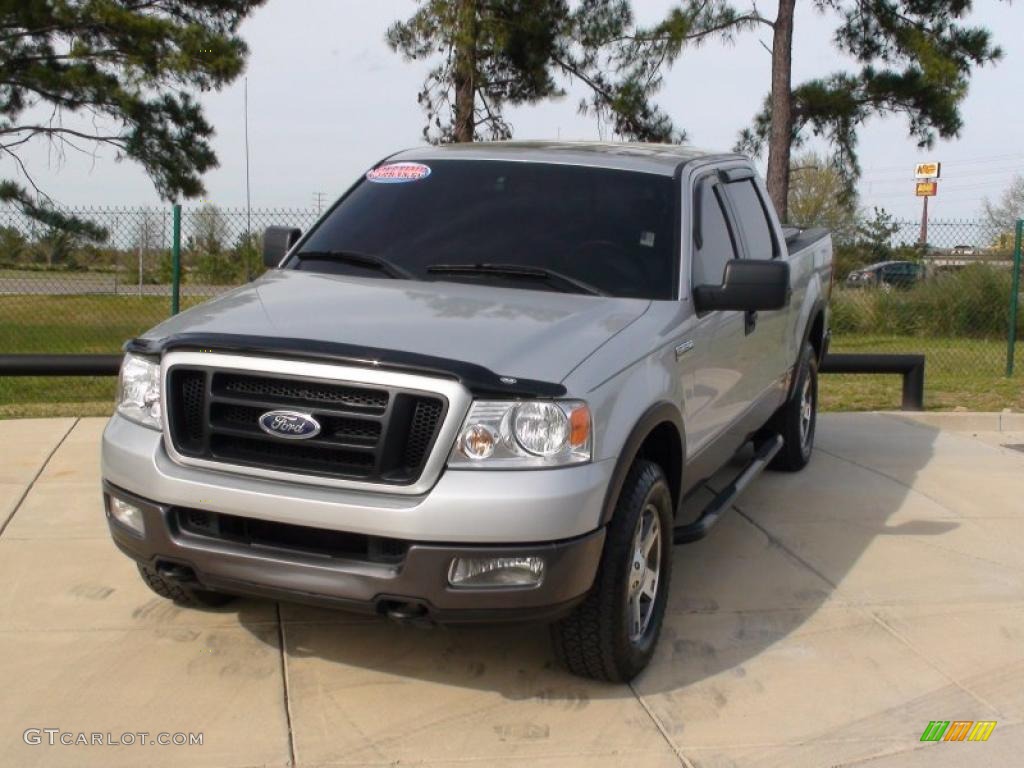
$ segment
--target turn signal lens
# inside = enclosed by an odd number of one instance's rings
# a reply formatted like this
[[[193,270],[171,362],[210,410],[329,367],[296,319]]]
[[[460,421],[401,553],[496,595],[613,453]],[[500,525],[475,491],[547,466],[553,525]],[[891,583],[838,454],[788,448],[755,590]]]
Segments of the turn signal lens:
[[[589,443],[591,427],[591,418],[589,408],[584,404],[578,404],[571,412],[569,417],[570,429],[570,433],[569,442],[571,447],[575,449],[586,447]]]
[[[463,450],[469,458],[477,460],[486,459],[493,454],[495,446],[495,435],[487,426],[476,424],[466,429],[463,435]]]

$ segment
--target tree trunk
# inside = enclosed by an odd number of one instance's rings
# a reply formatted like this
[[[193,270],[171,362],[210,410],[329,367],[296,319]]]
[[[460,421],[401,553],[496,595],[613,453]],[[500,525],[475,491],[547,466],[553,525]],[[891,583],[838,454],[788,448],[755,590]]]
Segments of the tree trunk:
[[[774,26],[772,53],[771,120],[770,126],[767,185],[769,193],[781,221],[786,222],[788,218],[788,197],[793,124],[792,107],[792,37],[795,0],[780,0],[778,13]]]
[[[477,35],[476,0],[458,0],[457,31],[455,45],[454,80],[455,92],[455,110],[453,130],[453,138],[456,143],[473,142],[475,133],[475,104]]]

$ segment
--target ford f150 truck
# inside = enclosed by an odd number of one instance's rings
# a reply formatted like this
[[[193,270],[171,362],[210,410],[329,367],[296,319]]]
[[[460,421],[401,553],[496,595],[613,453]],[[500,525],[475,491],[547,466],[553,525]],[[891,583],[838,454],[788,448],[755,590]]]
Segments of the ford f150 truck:
[[[556,654],[572,672],[601,679],[630,680],[648,663],[660,633],[670,583],[673,544],[700,539],[765,465],[792,472],[808,463],[815,435],[818,365],[827,348],[831,245],[827,232],[783,229],[748,158],[643,144],[496,143],[417,148],[386,158],[365,174],[306,232],[273,226],[264,235],[265,276],[168,320],[126,345],[117,405],[102,440],[103,489],[110,532],[154,592],[185,604],[213,604],[241,594],[313,602],[418,621],[542,620],[550,624]],[[697,515],[683,515],[684,501],[737,453],[747,464]]]

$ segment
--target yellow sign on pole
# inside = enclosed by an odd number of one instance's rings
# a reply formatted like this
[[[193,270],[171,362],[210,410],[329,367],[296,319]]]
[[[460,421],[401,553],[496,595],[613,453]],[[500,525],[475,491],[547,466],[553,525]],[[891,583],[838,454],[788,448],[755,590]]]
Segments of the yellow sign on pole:
[[[919,197],[929,197],[937,195],[937,182],[933,181],[916,182],[915,189],[915,194]]]
[[[926,162],[915,165],[915,179],[920,180],[934,180],[940,178],[941,167],[941,163],[937,162]]]

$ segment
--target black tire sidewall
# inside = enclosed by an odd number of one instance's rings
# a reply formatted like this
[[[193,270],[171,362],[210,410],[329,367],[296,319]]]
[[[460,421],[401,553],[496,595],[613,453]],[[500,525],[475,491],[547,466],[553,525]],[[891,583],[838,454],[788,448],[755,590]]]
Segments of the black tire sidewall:
[[[673,522],[671,493],[661,468],[651,462],[640,460],[632,469],[621,492],[615,515],[609,527],[608,538],[602,560],[600,589],[604,592],[602,599],[612,602],[613,625],[610,638],[618,666],[623,672],[623,678],[631,678],[646,666],[655,649],[666,610],[672,563],[672,528]],[[628,615],[628,589],[632,559],[632,542],[642,511],[651,502],[658,510],[661,529],[659,561],[659,584],[651,618],[645,631],[639,642],[630,641]]]
[[[809,461],[813,448],[815,436],[818,406],[818,390],[817,359],[813,347],[807,345],[804,350],[803,361],[801,368],[801,378],[799,382],[795,400],[795,432],[803,462]],[[810,392],[812,400],[812,414],[806,441],[801,439],[800,421],[801,417],[800,410],[802,389],[808,376],[810,380]]]

